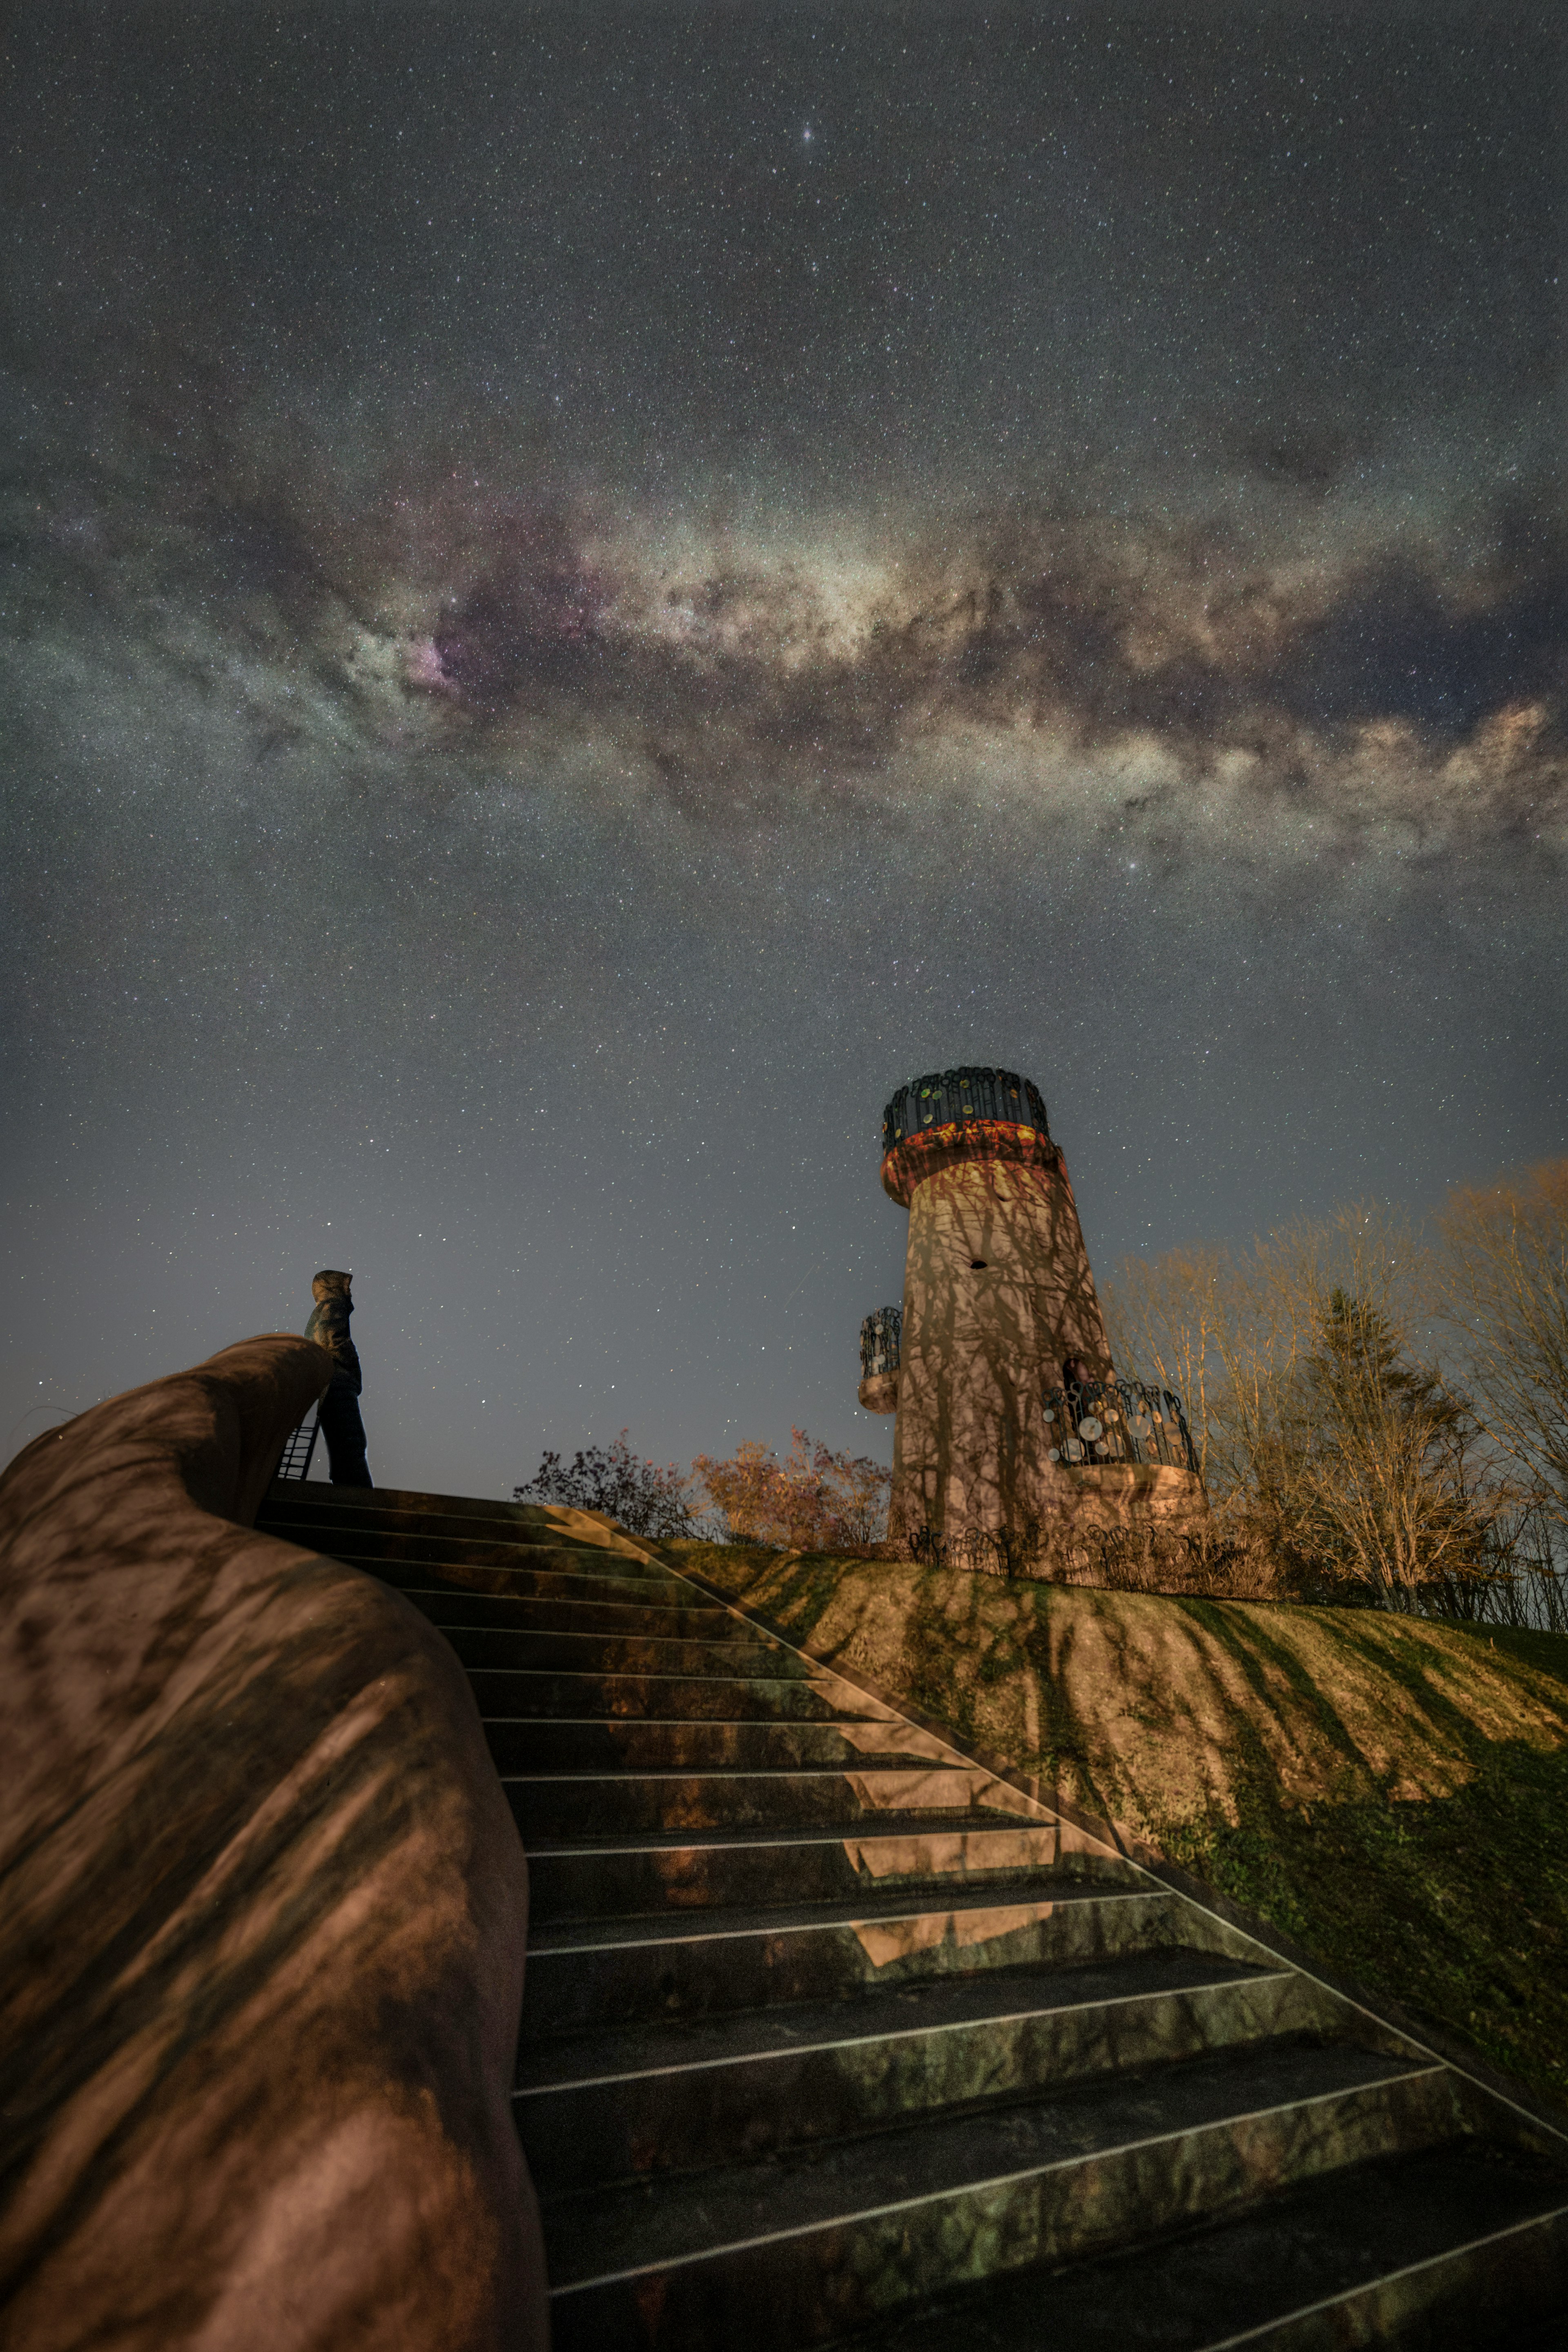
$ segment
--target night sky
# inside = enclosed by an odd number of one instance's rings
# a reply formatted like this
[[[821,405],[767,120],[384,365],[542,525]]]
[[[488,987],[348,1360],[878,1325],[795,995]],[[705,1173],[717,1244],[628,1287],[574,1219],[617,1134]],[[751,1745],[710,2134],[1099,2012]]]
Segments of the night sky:
[[[856,1409],[859,1318],[900,1295],[906,1221],[878,1186],[879,1111],[900,1080],[961,1060],[1019,1068],[1043,1088],[1100,1271],[1129,1252],[1244,1234],[1362,1193],[1427,1207],[1453,1182],[1568,1149],[1566,527],[1560,496],[1563,64],[1557,8],[944,10],[52,5],[15,16],[4,58],[5,677],[4,1454],[62,1416],[258,1330],[303,1326],[317,1265],[354,1271],[373,1471],[382,1482],[503,1494],[541,1454],[618,1432],[660,1459],[810,1432],[889,1458],[892,1426]]]

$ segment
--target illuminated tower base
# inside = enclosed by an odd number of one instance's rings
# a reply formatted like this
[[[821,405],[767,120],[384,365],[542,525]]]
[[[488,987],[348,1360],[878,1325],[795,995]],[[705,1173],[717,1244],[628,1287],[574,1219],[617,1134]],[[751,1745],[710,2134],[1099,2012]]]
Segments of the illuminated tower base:
[[[1101,1388],[1113,1377],[1109,1347],[1064,1160],[1047,1130],[1045,1104],[1034,1086],[1011,1072],[963,1068],[916,1080],[898,1092],[885,1113],[882,1184],[910,1214],[897,1370],[863,1349],[862,1403],[897,1412],[889,1533],[906,1538],[924,1527],[944,1536],[1037,1528],[1048,1543],[1089,1528],[1124,1526],[1152,1518],[1185,1524],[1208,1513],[1182,1428],[1174,1463],[1175,1420],[1145,1392]],[[1065,1389],[1064,1364],[1076,1357],[1088,1390]]]

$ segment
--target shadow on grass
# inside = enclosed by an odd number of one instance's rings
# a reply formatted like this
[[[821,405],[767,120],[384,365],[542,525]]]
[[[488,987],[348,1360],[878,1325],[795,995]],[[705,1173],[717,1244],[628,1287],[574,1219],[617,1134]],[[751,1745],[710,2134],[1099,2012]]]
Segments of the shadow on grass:
[[[1169,1859],[1274,1924],[1337,1973],[1396,1999],[1412,2016],[1465,2036],[1502,2070],[1568,2103],[1568,1757],[1507,1741],[1494,1746],[1486,1767],[1449,1797],[1415,1801],[1367,1798],[1284,1805],[1256,1783],[1245,1788],[1235,1823],[1200,1818],[1155,1820],[1156,1840]]]
[[[830,1555],[781,1553],[765,1547],[736,1544],[685,1543],[665,1547],[677,1565],[689,1566],[742,1599],[764,1587],[767,1594],[767,1612],[804,1640],[809,1638],[825,1612],[840,1595],[847,1566],[858,1570],[869,1564]]]
[[[1513,1658],[1537,1672],[1568,1683],[1568,1634],[1463,1623],[1458,1621],[1444,1621],[1479,1648],[1488,1648]]]

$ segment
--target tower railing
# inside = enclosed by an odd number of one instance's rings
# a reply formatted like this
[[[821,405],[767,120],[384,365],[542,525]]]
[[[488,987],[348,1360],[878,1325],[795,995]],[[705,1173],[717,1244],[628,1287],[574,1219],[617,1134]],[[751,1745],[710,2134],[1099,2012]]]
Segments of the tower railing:
[[[889,1374],[900,1369],[901,1343],[901,1308],[890,1306],[876,1310],[863,1320],[860,1329],[860,1353],[862,1381]]]
[[[1175,1391],[1137,1381],[1117,1379],[1101,1382],[1089,1381],[1047,1391],[1044,1402],[1051,1463],[1090,1468],[1116,1463],[1140,1463],[1173,1468],[1197,1475],[1198,1464],[1181,1399]]]
[[[942,1072],[928,1074],[900,1087],[887,1106],[883,1115],[882,1150],[889,1153],[905,1137],[935,1126],[969,1121],[997,1122],[1025,1126],[1044,1136],[1047,1133],[1046,1104],[1035,1084],[1015,1072],[976,1066],[959,1066]]]

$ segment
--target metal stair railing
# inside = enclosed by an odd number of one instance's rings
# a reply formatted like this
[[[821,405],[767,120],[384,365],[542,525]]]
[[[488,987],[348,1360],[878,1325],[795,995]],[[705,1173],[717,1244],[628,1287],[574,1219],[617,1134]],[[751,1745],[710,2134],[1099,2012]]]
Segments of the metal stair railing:
[[[302,1482],[308,1478],[312,1456],[320,1430],[318,1412],[313,1406],[307,1416],[288,1436],[274,1476],[276,1481]]]

